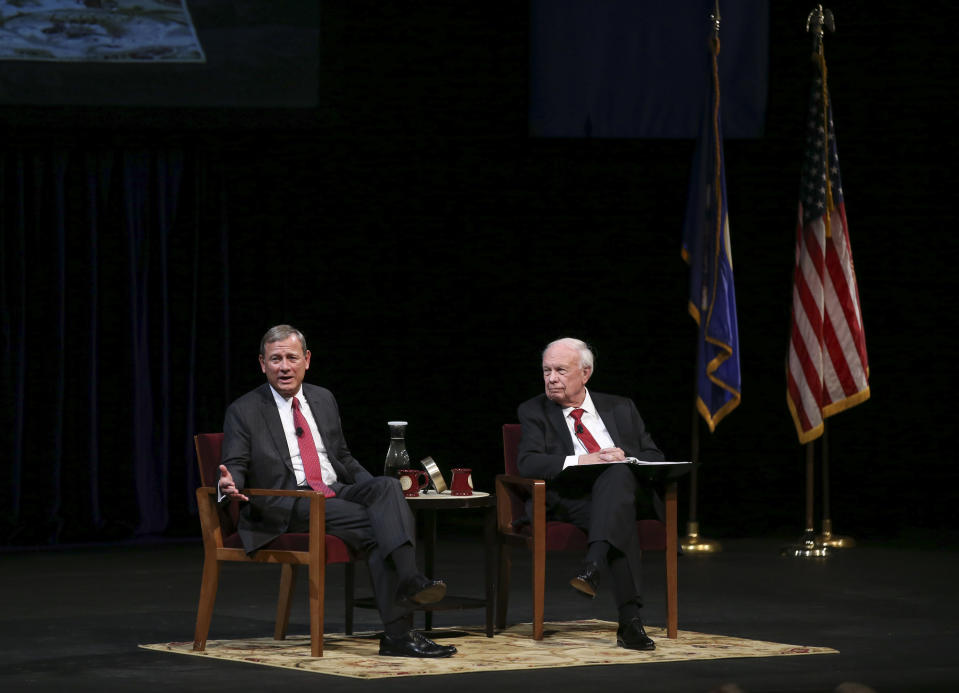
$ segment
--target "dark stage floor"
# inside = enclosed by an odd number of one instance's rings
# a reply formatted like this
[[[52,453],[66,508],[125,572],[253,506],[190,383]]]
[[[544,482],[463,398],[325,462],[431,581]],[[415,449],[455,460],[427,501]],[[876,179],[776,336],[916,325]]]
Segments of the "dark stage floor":
[[[443,691],[454,685],[461,690],[559,690],[712,691],[731,684],[743,691],[833,691],[842,683],[860,683],[879,691],[959,691],[959,659],[955,656],[959,610],[953,587],[959,570],[959,550],[864,544],[821,561],[780,557],[781,539],[725,540],[721,554],[680,557],[680,628],[795,644],[830,646],[841,654],[623,666],[605,666],[364,681],[138,650],[138,643],[191,639],[202,557],[200,543],[140,545],[0,553],[3,610],[0,691],[135,691],[312,690]],[[226,566],[210,638],[271,635],[278,567],[272,566]],[[613,607],[606,591],[594,603],[572,596],[565,582],[576,566],[576,557],[553,556],[548,574],[547,619],[614,618]],[[440,536],[438,568],[457,592],[480,590],[480,558],[471,527]],[[662,554],[646,554],[646,620],[654,625],[664,625]],[[528,560],[516,556],[510,620],[529,620]],[[341,570],[334,568],[328,582],[327,631],[342,631]],[[436,626],[482,622],[482,610],[438,613]],[[290,631],[307,632],[304,583]],[[358,628],[376,628],[373,611],[357,610]]]

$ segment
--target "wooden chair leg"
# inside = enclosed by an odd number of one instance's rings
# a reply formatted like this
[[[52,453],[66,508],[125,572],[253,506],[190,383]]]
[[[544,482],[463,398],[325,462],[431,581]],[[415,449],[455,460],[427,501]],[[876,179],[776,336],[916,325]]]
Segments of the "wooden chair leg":
[[[325,519],[325,498],[317,494],[310,499],[308,580],[308,592],[311,644],[311,656],[320,658],[323,654],[326,550]]]
[[[497,517],[494,506],[484,511],[484,587],[486,636],[490,638],[494,637],[496,587],[498,575],[497,526]]]
[[[297,566],[293,564],[282,564],[277,609],[274,640],[284,640],[286,635],[290,616],[297,571]]]
[[[678,637],[678,556],[677,487],[676,482],[671,482],[666,489],[666,571],[667,593],[667,637],[673,639]]]
[[[353,631],[354,600],[355,580],[355,568],[352,562],[344,563],[344,597],[345,605],[344,630],[347,635],[352,635]]]
[[[533,567],[533,583],[532,587],[533,605],[533,640],[542,640],[544,634],[545,594],[546,531],[545,494],[545,482],[538,480],[534,486],[532,493],[533,502],[532,519],[532,532],[531,543]]]
[[[324,602],[325,598],[325,583],[324,564],[310,567],[308,580],[309,584],[309,600],[311,647],[311,656],[320,658],[323,654]]]
[[[198,604],[193,651],[204,651],[210,625],[217,592],[220,569],[220,563],[214,558],[207,556],[204,560],[201,582],[200,598]]]
[[[500,544],[498,574],[496,590],[496,627],[501,630],[505,629],[508,609],[511,567],[511,558],[510,547],[505,544]]]
[[[545,541],[533,546],[533,583],[532,587],[533,605],[533,640],[542,640],[544,635],[545,591]]]

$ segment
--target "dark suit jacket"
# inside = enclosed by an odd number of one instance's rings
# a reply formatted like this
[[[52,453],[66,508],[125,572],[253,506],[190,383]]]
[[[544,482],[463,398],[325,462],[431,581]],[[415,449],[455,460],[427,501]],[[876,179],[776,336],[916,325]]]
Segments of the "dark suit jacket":
[[[221,460],[233,475],[237,488],[296,489],[296,482],[286,438],[270,386],[266,383],[234,401],[226,411],[223,429],[224,436]],[[336,472],[338,481],[349,484],[372,478],[371,474],[351,455],[342,432],[338,408],[332,393],[324,388],[303,383],[302,390],[316,423],[331,463]],[[238,531],[247,551],[256,550],[287,530],[294,499],[255,497],[241,506]]]
[[[547,483],[547,507],[551,505],[557,495],[565,496],[574,491],[568,474],[558,479],[566,457],[574,454],[573,442],[560,406],[548,399],[544,393],[521,404],[518,408],[518,417],[522,427],[522,438],[519,446],[517,463],[521,476],[544,479]],[[629,456],[648,461],[661,461],[666,459],[651,438],[632,400],[624,397],[589,391],[590,396],[614,443]],[[651,499],[655,513],[661,517],[663,513],[661,500],[655,493]]]

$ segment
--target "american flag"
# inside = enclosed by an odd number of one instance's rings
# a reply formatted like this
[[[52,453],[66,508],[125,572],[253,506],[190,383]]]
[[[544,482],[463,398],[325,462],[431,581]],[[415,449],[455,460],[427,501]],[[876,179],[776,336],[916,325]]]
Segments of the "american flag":
[[[787,368],[787,400],[801,444],[808,442],[822,435],[825,418],[865,401],[870,396],[868,364],[859,298],[845,211],[831,105],[824,82],[825,64],[820,54],[820,65],[816,70],[811,91],[799,201],[793,291],[792,319]]]

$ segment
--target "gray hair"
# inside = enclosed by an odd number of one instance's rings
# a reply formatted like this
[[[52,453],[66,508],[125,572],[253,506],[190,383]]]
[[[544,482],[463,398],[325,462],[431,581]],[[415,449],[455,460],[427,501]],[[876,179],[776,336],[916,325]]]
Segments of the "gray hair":
[[[296,328],[286,324],[282,324],[270,328],[261,339],[259,352],[261,356],[265,356],[265,345],[284,340],[294,335],[299,341],[305,354],[307,350],[307,344],[304,335]]]
[[[580,355],[580,368],[593,370],[594,364],[594,355],[589,345],[583,341],[575,338],[567,337],[554,340],[545,347],[543,354],[544,358],[546,351],[553,347],[561,345],[578,351]]]

